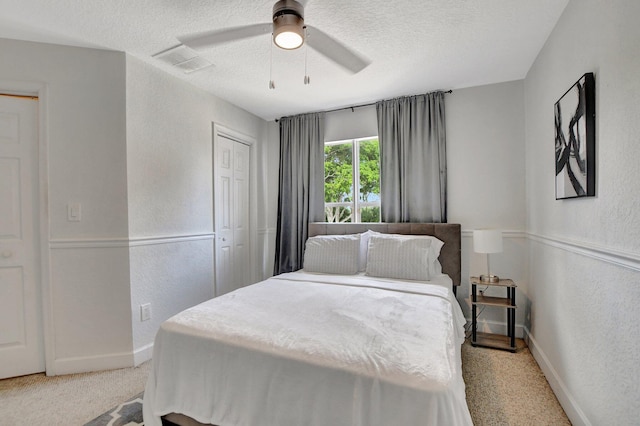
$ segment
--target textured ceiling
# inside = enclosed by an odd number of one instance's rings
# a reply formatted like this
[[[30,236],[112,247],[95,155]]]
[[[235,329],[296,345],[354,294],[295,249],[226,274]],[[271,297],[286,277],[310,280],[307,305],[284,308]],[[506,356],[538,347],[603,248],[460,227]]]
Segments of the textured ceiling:
[[[311,49],[306,52],[310,85],[303,85],[305,70],[305,49],[286,51],[271,47],[269,35],[232,42],[198,52],[215,66],[188,74],[151,56],[179,43],[177,37],[230,27],[270,22],[273,0],[0,0],[0,37],[123,51],[268,120],[287,115],[350,106],[398,96],[475,86],[524,78],[527,72],[569,0],[378,0],[356,1],[334,0],[307,0],[305,10],[305,22],[322,30],[370,60],[372,64],[357,74],[350,73]],[[270,71],[276,86],[276,90],[269,90]],[[270,54],[274,62],[270,68]]]

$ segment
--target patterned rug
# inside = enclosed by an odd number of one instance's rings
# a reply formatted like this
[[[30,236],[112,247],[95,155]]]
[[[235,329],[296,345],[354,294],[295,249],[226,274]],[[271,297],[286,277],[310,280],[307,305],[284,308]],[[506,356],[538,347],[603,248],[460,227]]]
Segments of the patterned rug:
[[[110,410],[84,425],[85,426],[139,426],[143,425],[142,407],[143,399],[143,393],[140,393],[128,401],[125,402]]]

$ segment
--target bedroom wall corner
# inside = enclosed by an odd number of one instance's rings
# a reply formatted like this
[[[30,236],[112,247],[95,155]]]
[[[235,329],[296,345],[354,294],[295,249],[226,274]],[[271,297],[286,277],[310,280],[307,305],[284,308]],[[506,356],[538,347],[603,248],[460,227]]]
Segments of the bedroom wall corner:
[[[527,232],[529,239],[529,275],[531,303],[531,316],[528,330],[534,354],[573,424],[636,424],[640,410],[640,392],[637,382],[640,372],[637,355],[640,350],[640,334],[635,320],[640,299],[640,248],[637,231],[640,227],[640,217],[637,194],[640,190],[640,171],[637,166],[640,149],[636,139],[640,131],[640,81],[637,77],[640,66],[640,56],[635,53],[640,42],[640,29],[636,23],[640,12],[640,2],[629,0],[603,2],[596,0],[571,0],[525,78]],[[596,197],[555,201],[554,182],[554,104],[585,72],[594,72],[596,84]]]
[[[213,181],[212,147],[214,123],[247,135],[256,140],[256,154],[260,157],[266,124],[264,120],[132,57],[127,54],[127,157],[129,216],[129,246],[131,266],[131,304],[134,356],[136,364],[149,358],[156,331],[163,321],[183,310],[212,297],[214,277]],[[141,315],[141,305],[151,305],[151,319],[143,321]],[[252,236],[257,245],[258,233],[256,228]]]
[[[49,234],[44,237],[48,244],[49,269],[41,272],[48,277],[48,298],[45,311],[47,357],[47,373],[51,375],[120,367],[131,365],[131,338],[128,282],[127,227],[125,96],[125,54],[118,52],[4,39],[0,39],[0,56],[11,59],[0,62],[0,81],[38,82],[46,87],[45,122],[48,181],[47,191]],[[67,220],[67,206],[70,202],[81,203],[81,221]]]
[[[258,218],[258,260],[257,271],[259,279],[265,279],[272,276],[275,256],[275,244],[277,221],[277,208],[279,185],[279,122],[272,121],[265,124],[263,142],[260,147],[260,161],[259,166],[261,179],[258,184],[259,201]]]
[[[448,221],[462,224],[462,283],[458,290],[458,298],[467,320],[471,320],[471,310],[469,276],[486,273],[487,262],[486,255],[473,252],[472,230],[479,228],[495,228],[503,231],[504,252],[490,255],[491,271],[499,276],[512,279],[517,283],[516,300],[516,333],[521,338],[527,315],[528,298],[527,281],[527,250],[525,230],[526,218],[525,210],[524,107],[524,81],[519,80],[508,82],[455,90],[446,96],[446,111],[448,190]],[[484,331],[502,333],[506,332],[506,317],[504,311],[499,309],[490,309],[483,312],[480,325]],[[501,289],[490,288],[487,295],[505,297]]]

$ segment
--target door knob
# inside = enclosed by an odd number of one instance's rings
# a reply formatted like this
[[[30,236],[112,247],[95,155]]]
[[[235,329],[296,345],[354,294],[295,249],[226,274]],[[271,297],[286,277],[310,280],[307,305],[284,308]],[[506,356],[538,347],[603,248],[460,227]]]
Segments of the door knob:
[[[7,259],[13,256],[13,252],[9,250],[6,250],[2,252],[2,257],[6,259]]]

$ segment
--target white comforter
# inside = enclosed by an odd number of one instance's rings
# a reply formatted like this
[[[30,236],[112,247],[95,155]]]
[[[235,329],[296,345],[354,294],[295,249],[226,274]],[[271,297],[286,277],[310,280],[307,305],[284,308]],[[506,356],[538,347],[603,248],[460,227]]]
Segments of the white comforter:
[[[173,412],[184,414],[201,422],[225,426],[313,426],[472,425],[466,402],[461,370],[460,346],[464,339],[464,317],[451,291],[451,280],[444,275],[429,283],[405,282],[361,276],[336,276],[296,272],[275,277],[208,301],[182,312],[162,324],[155,341],[152,369],[144,395],[144,420],[146,426],[161,426],[160,416]]]

